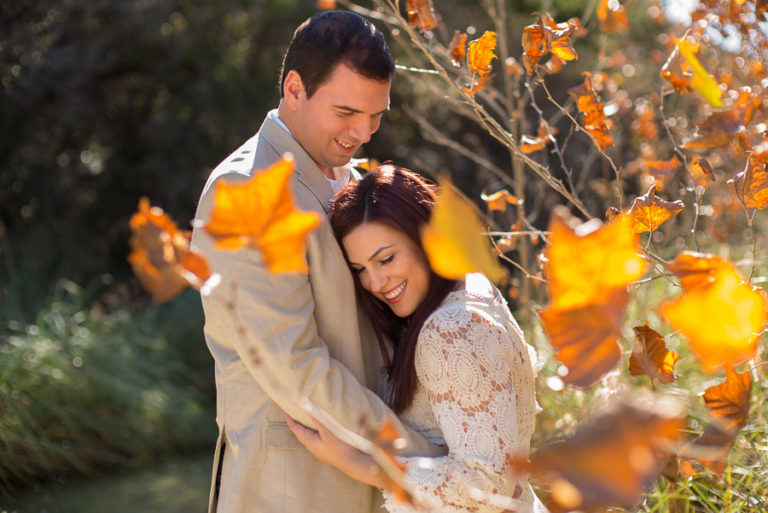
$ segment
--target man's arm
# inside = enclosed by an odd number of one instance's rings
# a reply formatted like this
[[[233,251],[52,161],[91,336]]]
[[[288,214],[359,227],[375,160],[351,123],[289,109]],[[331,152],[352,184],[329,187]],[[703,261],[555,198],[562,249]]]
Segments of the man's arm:
[[[343,427],[359,435],[365,435],[366,427],[380,425],[386,417],[391,419],[409,443],[403,454],[428,456],[441,454],[443,450],[426,441],[423,436],[404,425],[375,393],[363,386],[343,364],[331,357],[327,346],[319,336],[313,313],[315,307],[309,278],[305,273],[271,274],[263,264],[260,252],[246,248],[235,252],[216,250],[207,234],[196,232],[194,241],[199,250],[207,257],[213,271],[222,275],[222,281],[210,295],[203,297],[208,335],[231,344],[253,377],[274,402],[293,417],[308,426],[314,425],[300,402],[306,397],[314,406],[334,419]],[[213,194],[210,190],[203,198],[202,212],[209,212]],[[355,305],[338,305],[350,311]]]

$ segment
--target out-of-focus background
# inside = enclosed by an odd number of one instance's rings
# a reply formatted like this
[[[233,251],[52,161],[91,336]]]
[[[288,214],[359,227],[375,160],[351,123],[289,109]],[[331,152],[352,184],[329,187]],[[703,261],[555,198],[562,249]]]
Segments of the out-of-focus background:
[[[202,336],[202,315],[198,294],[190,290],[169,304],[155,305],[138,284],[127,263],[130,217],[144,195],[187,228],[209,170],[258,129],[267,111],[278,104],[277,82],[282,54],[297,24],[318,11],[313,0],[232,0],[225,2],[188,0],[5,0],[0,3],[0,512],[205,511],[215,429],[213,366]],[[392,104],[381,129],[361,155],[410,167],[433,177],[446,169],[471,197],[503,186],[490,175],[476,172],[477,161],[445,148],[417,120],[426,120],[500,168],[509,168],[509,153],[466,120],[451,114],[421,80],[400,71],[393,88]],[[556,12],[561,21],[595,9],[591,0],[510,1],[510,54],[520,60],[522,27],[535,22],[534,11]],[[481,35],[492,23],[478,14],[473,1],[439,0],[439,10],[447,25]],[[641,2],[627,2],[644,14],[625,37],[641,50],[658,42],[648,36],[649,19]],[[550,87],[559,97],[582,80],[579,68],[552,77]],[[579,52],[596,54],[600,32],[594,30],[579,42]],[[544,220],[557,195],[532,192]],[[686,3],[666,2],[671,13],[685,11]],[[591,178],[611,180],[604,168],[596,167]],[[588,139],[575,137],[571,144],[589,146]],[[399,59],[404,57],[402,46],[391,45]],[[636,58],[649,59],[651,48]],[[601,202],[588,205],[600,213]]]

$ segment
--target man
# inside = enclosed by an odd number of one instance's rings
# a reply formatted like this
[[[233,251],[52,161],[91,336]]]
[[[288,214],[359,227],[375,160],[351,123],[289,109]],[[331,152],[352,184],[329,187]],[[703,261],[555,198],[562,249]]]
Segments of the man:
[[[325,222],[307,238],[308,274],[269,274],[257,250],[217,251],[209,237],[196,227],[192,243],[208,258],[213,270],[222,274],[222,282],[212,295],[203,297],[206,341],[215,360],[217,391],[217,421],[220,432],[215,459],[210,511],[225,513],[256,512],[369,512],[375,499],[373,489],[316,460],[293,436],[286,424],[283,411],[310,427],[312,422],[295,398],[302,395],[356,434],[364,434],[363,418],[370,427],[390,417],[408,440],[407,455],[436,455],[437,449],[413,431],[406,428],[371,390],[381,383],[381,359],[364,312],[357,305],[352,277],[325,218],[334,192],[351,178],[350,157],[377,129],[388,104],[394,62],[382,34],[366,20],[351,12],[327,11],[304,22],[295,32],[283,61],[280,106],[268,114],[257,134],[216,167],[204,188],[196,216],[199,221],[209,220],[217,180],[241,181],[278,160],[286,151],[293,154],[297,168],[291,184],[297,208],[321,213]],[[269,365],[253,356],[266,354]]]

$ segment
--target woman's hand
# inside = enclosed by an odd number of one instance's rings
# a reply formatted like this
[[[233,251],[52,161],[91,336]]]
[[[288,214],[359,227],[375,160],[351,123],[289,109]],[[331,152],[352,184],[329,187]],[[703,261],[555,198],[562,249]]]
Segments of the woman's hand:
[[[286,413],[285,416],[288,426],[300,442],[318,459],[337,468],[354,479],[381,488],[391,488],[392,482],[374,461],[372,457],[341,440],[316,419],[312,419],[318,429],[316,431],[301,424]]]

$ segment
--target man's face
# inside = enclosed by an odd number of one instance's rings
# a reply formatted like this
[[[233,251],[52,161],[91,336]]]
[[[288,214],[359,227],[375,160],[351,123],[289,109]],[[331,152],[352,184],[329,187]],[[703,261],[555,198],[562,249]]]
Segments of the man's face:
[[[302,88],[295,105],[296,123],[289,127],[297,140],[327,176],[333,176],[330,168],[342,166],[348,163],[360,145],[370,140],[370,136],[378,129],[383,114],[389,107],[389,95],[391,82],[382,82],[364,77],[342,63],[337,66],[327,81],[318,87],[310,98],[306,98],[306,91]]]

